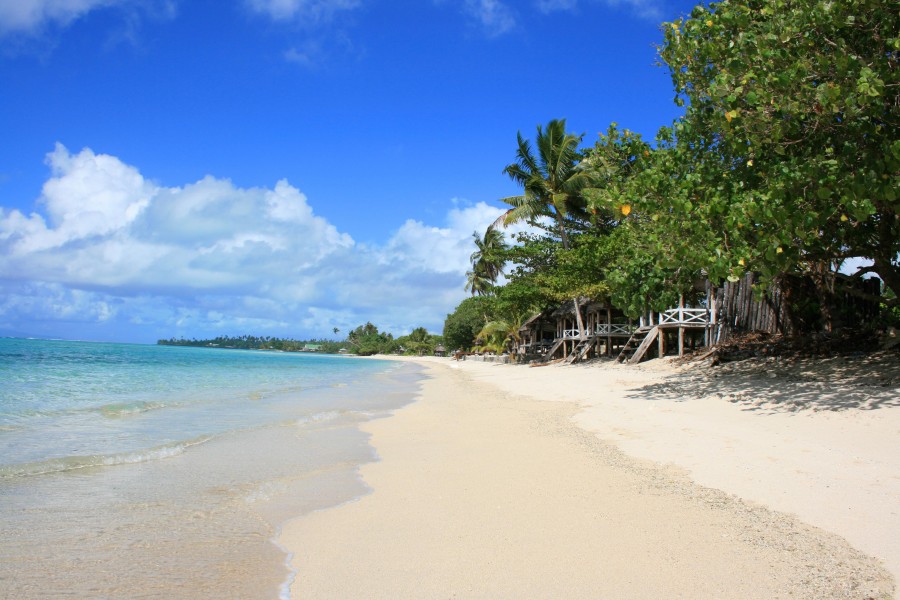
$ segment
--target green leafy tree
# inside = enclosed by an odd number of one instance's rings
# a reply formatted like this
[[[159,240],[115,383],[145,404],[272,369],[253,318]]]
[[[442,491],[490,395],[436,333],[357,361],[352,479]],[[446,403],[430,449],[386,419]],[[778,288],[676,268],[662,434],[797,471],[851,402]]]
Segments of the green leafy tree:
[[[488,320],[493,311],[496,300],[492,297],[482,296],[473,296],[465,299],[446,317],[443,330],[443,337],[444,343],[448,350],[455,350],[459,349],[468,350],[473,346],[477,334]]]
[[[396,339],[398,345],[406,349],[407,353],[420,356],[433,354],[435,348],[439,342],[435,336],[430,335],[424,327],[417,327],[408,335]]]
[[[398,345],[390,333],[383,333],[379,332],[377,327],[368,321],[367,323],[356,328],[348,334],[348,340],[351,352],[362,356],[366,356],[380,353],[384,354],[389,353],[397,349]]]
[[[676,215],[687,233],[675,259],[707,267],[712,277],[737,277],[747,270],[759,271],[770,281],[784,273],[832,274],[839,263],[848,258],[869,259],[873,264],[862,271],[874,271],[895,294],[900,288],[900,220],[897,213],[900,190],[900,11],[891,3],[878,0],[737,0],[695,7],[689,18],[666,24],[660,55],[670,71],[679,102],[687,105],[684,117],[662,135],[663,151],[654,182],[657,215]]]

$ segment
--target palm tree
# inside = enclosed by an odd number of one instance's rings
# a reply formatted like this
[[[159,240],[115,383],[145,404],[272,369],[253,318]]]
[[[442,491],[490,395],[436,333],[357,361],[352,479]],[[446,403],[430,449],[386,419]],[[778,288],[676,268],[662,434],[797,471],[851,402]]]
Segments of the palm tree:
[[[530,220],[543,216],[552,217],[564,248],[568,249],[569,243],[566,227],[566,216],[584,212],[585,202],[581,192],[590,184],[589,175],[578,168],[580,156],[578,148],[583,136],[565,132],[566,120],[550,120],[545,129],[538,125],[536,138],[537,156],[533,151],[530,143],[518,132],[517,137],[518,145],[515,162],[505,167],[503,172],[523,187],[523,194],[501,199],[511,206],[494,224],[508,225],[525,220]]]
[[[519,332],[525,320],[521,314],[516,314],[508,318],[502,318],[487,322],[475,337],[485,342],[480,346],[484,349],[490,349],[499,352],[510,349],[521,341],[521,337]]]
[[[472,232],[476,250],[470,257],[473,267],[472,271],[467,272],[467,281],[466,290],[471,290],[472,295],[488,295],[492,290],[502,272],[502,268],[506,261],[505,254],[508,249],[503,232],[492,226],[488,227],[483,237],[479,236],[477,232]]]
[[[476,267],[466,273],[467,281],[465,288],[466,291],[470,291],[473,296],[477,295],[481,296],[491,294],[494,286],[493,281]]]
[[[530,144],[519,132],[517,136],[518,145],[515,162],[505,167],[503,172],[523,187],[523,194],[501,199],[512,207],[497,219],[494,224],[508,225],[525,220],[531,220],[544,216],[552,218],[564,249],[569,249],[569,241],[566,229],[566,216],[584,213],[585,201],[581,192],[590,185],[590,176],[578,168],[580,157],[578,147],[584,136],[567,133],[565,119],[550,121],[544,129],[538,124],[536,137],[537,157]],[[576,297],[573,301],[580,333],[584,331],[579,304]]]

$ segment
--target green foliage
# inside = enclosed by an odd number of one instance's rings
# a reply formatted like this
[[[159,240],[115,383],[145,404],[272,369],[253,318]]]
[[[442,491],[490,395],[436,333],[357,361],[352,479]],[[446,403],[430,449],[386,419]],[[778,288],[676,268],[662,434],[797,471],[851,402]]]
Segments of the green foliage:
[[[502,231],[490,226],[486,231],[483,237],[479,236],[477,232],[472,233],[476,247],[476,251],[470,257],[473,267],[471,271],[467,272],[467,279],[466,290],[471,291],[472,295],[488,295],[492,293],[497,280],[502,273],[503,267],[507,260],[506,256],[509,248],[505,241],[505,237]]]
[[[692,264],[706,265],[714,278],[738,277],[746,270],[758,271],[771,279],[785,272],[806,270],[807,265],[858,257],[873,259],[875,272],[895,291],[900,287],[898,197],[900,186],[900,140],[896,137],[900,120],[900,12],[890,3],[874,0],[738,0],[696,7],[689,18],[665,25],[660,56],[669,68],[680,102],[689,101],[684,118],[662,134],[664,149],[655,182],[649,181],[658,216],[670,214],[708,226],[703,233],[687,222],[688,236],[699,243],[681,249]]]
[[[424,327],[418,327],[412,331],[409,335],[401,336],[396,339],[397,346],[404,349],[407,355],[421,356],[434,354],[436,347],[444,342],[441,336],[429,334]]]
[[[522,326],[526,319],[520,313],[511,317],[488,321],[476,335],[476,339],[480,342],[478,349],[482,351],[489,351],[497,353],[503,353],[511,350],[514,343],[520,340],[519,330]]]
[[[497,220],[496,224],[509,225],[523,220],[541,227],[540,217],[548,217],[553,220],[556,232],[564,247],[568,246],[568,220],[585,217],[585,202],[582,192],[590,183],[589,177],[577,167],[581,157],[578,148],[583,137],[566,132],[566,120],[550,120],[546,127],[538,126],[536,140],[537,154],[535,154],[529,141],[522,137],[521,132],[517,134],[516,162],[505,167],[503,172],[523,188],[523,195],[501,199],[512,207]]]
[[[348,335],[349,350],[353,353],[362,356],[367,356],[377,354],[387,354],[393,352],[399,348],[399,344],[395,341],[390,333],[383,333],[379,332],[377,327],[371,323],[367,322],[351,331]]]
[[[547,308],[573,297],[608,298],[634,317],[648,308],[659,310],[673,306],[682,294],[690,296],[697,280],[737,281],[749,271],[761,274],[760,292],[775,281],[807,281],[793,290],[791,303],[821,310],[820,320],[830,324],[829,299],[846,279],[834,276],[840,264],[848,258],[868,259],[874,264],[859,270],[877,272],[889,292],[882,299],[886,307],[896,307],[900,283],[900,10],[883,0],[730,0],[695,7],[688,18],[664,25],[660,57],[671,73],[678,105],[685,106],[684,116],[660,130],[654,146],[613,123],[591,148],[578,152],[582,137],[566,133],[563,119],[538,128],[535,146],[518,134],[516,160],[503,171],[523,187],[523,194],[502,200],[511,206],[495,224],[524,221],[543,229],[547,235],[520,235],[505,255],[512,267],[504,286],[490,289],[496,297],[492,311],[485,311],[481,332],[489,345],[500,343],[492,336],[509,315]]]
[[[448,351],[460,349],[468,350],[473,346],[477,335],[487,321],[494,308],[496,302],[494,298],[485,296],[475,296],[463,300],[452,313],[448,314],[444,324],[443,335],[444,344]]]
[[[244,336],[220,336],[209,339],[193,339],[187,340],[183,338],[178,339],[174,338],[157,340],[157,345],[205,347],[232,349],[269,350],[290,352],[305,351],[315,347],[315,351],[325,353],[336,353],[345,346],[345,342],[321,339],[301,340],[264,336],[242,335]]]
[[[636,176],[652,164],[650,146],[642,140],[641,136],[626,129],[619,131],[617,123],[612,123],[605,134],[601,134],[593,147],[586,150],[579,166],[590,178],[590,187],[583,191],[594,226],[605,232],[609,232],[627,218],[632,209],[636,190],[633,185]]]

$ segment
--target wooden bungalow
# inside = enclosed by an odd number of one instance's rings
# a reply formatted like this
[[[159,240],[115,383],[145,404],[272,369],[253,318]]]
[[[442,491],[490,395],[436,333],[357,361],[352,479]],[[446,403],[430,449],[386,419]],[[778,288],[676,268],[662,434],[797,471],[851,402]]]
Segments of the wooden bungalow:
[[[547,311],[535,315],[525,322],[519,330],[519,340],[515,348],[516,361],[525,362],[529,360],[543,358],[546,353],[553,345],[555,340],[556,324]]]
[[[719,287],[713,287],[708,280],[698,279],[676,307],[661,311],[646,311],[635,324],[620,310],[605,302],[598,302],[583,298],[577,301],[582,324],[580,328],[574,301],[565,302],[555,309],[535,316],[520,329],[522,339],[518,352],[520,359],[538,359],[545,362],[560,358],[570,364],[592,356],[617,355],[619,361],[633,363],[654,356],[662,357],[676,349],[679,356],[698,347],[713,346],[738,332],[756,331],[791,334],[799,318],[793,312],[789,297],[804,285],[810,287],[811,283],[801,278],[780,283],[760,295],[753,290],[759,276],[749,272],[738,281],[726,281]],[[850,291],[844,290],[830,299],[832,312],[845,321],[855,325],[871,321],[878,313],[881,284],[879,280],[854,281]],[[832,323],[823,323],[825,329]]]
[[[520,330],[521,341],[517,349],[517,354],[520,360],[537,359],[547,361],[560,357],[571,363],[592,356],[611,355],[614,349],[624,344],[636,327],[625,317],[622,311],[605,302],[596,302],[582,297],[578,302],[583,329],[579,329],[578,320],[575,310],[575,301],[565,302],[553,310],[542,313],[529,320]]]

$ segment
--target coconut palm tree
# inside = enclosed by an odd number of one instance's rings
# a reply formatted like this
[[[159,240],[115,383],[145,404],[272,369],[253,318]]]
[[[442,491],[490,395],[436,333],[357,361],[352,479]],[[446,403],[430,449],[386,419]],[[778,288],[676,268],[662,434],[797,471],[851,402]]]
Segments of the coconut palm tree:
[[[518,145],[515,162],[505,167],[503,172],[523,187],[523,194],[501,199],[511,207],[495,221],[494,225],[501,224],[505,226],[522,221],[531,221],[540,217],[551,217],[564,249],[570,248],[566,225],[566,217],[585,214],[585,203],[582,193],[591,183],[590,175],[578,168],[580,157],[578,147],[584,136],[567,133],[565,119],[550,121],[545,128],[538,126],[536,140],[537,156],[533,151],[531,145],[519,132],[517,136]],[[580,333],[584,331],[578,300],[573,300]]]
[[[485,295],[490,294],[497,280],[502,273],[502,268],[506,261],[505,254],[508,249],[503,232],[490,225],[482,238],[477,232],[473,232],[473,237],[476,249],[470,257],[473,266],[472,271],[467,272],[467,281],[466,290],[471,290],[472,295]]]
[[[523,195],[500,199],[512,207],[497,219],[494,225],[501,224],[505,226],[525,220],[531,220],[544,216],[552,218],[557,232],[564,248],[568,249],[569,243],[566,227],[566,218],[571,215],[582,215],[586,206],[581,192],[591,184],[589,175],[577,167],[580,157],[578,147],[584,136],[567,133],[565,119],[550,121],[546,127],[538,126],[536,141],[537,155],[532,149],[531,143],[518,132],[517,139],[516,161],[503,169],[503,173],[523,187]]]
[[[465,288],[466,291],[471,291],[472,296],[478,295],[483,296],[490,295],[494,287],[494,282],[486,275],[476,267],[466,273],[467,280]]]
[[[502,318],[487,322],[475,337],[485,342],[480,346],[484,349],[490,349],[499,352],[510,349],[521,341],[521,337],[519,332],[525,320],[521,314],[516,314],[506,318]]]
[[[474,267],[478,269],[494,282],[501,275],[506,259],[505,253],[509,248],[505,241],[505,237],[502,231],[497,229],[492,226],[487,227],[483,237],[479,237],[478,232],[472,232],[476,250],[470,257]]]

